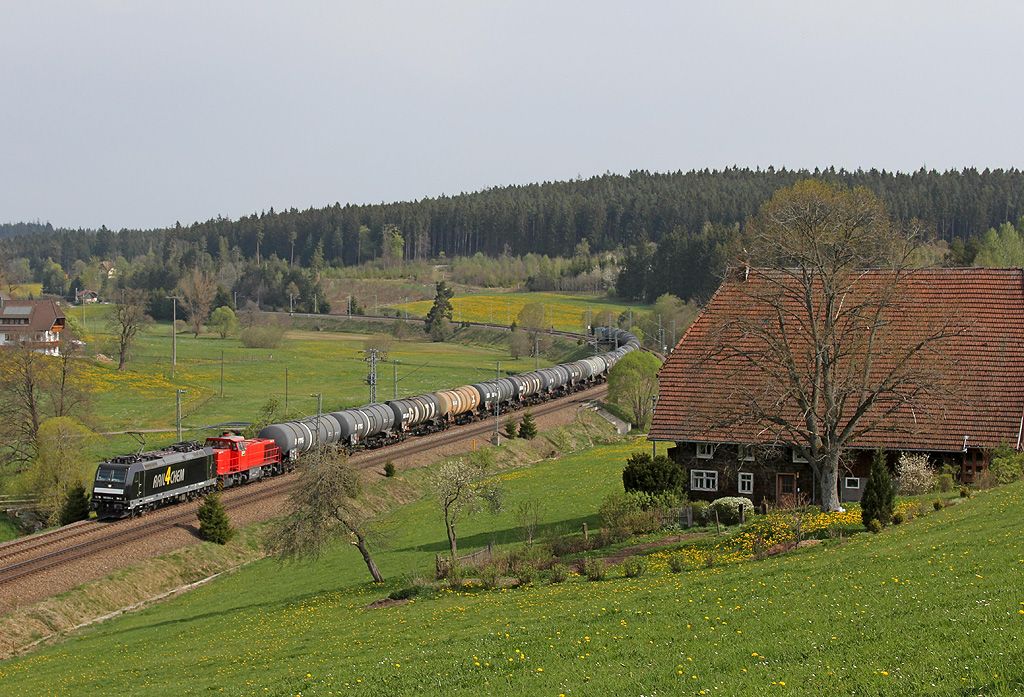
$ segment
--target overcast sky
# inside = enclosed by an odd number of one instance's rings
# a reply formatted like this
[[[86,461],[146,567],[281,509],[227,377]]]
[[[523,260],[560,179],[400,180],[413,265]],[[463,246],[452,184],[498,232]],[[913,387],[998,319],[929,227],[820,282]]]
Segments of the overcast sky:
[[[881,168],[896,170],[1024,167],[1024,88],[1024,2],[874,1],[557,2],[422,2],[110,0],[0,0],[0,222],[41,221],[68,227],[156,227],[269,210],[417,199],[507,185],[643,170],[668,171],[739,166]]]

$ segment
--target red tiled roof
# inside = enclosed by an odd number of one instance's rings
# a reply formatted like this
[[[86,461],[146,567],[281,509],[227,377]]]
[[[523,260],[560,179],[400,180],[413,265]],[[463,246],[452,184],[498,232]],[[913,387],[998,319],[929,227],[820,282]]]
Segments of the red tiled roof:
[[[885,310],[879,338],[882,346],[869,372],[869,384],[897,371],[908,377],[899,394],[871,407],[862,423],[875,426],[852,440],[848,447],[943,451],[957,451],[969,446],[992,448],[1003,442],[1018,446],[1024,421],[1024,272],[1020,269],[924,269],[911,272],[896,284],[896,303]],[[786,273],[751,269],[749,274],[731,273],[659,371],[660,393],[649,437],[656,440],[744,443],[800,442],[793,430],[780,426],[748,407],[752,403],[775,405],[764,412],[780,415],[789,423],[800,423],[800,410],[788,386],[767,376],[774,362],[765,358],[767,342],[782,338],[775,309],[755,299],[774,290],[794,290]],[[893,282],[892,273],[874,269],[860,274],[840,302],[850,308]],[[798,361],[809,357],[798,327],[801,309],[798,297],[778,303],[786,317],[786,331]],[[862,365],[867,352],[858,348],[840,365],[849,368]],[[908,350],[938,330],[946,334],[917,354]],[[820,295],[810,303],[819,311]],[[906,357],[904,368],[894,368]]]

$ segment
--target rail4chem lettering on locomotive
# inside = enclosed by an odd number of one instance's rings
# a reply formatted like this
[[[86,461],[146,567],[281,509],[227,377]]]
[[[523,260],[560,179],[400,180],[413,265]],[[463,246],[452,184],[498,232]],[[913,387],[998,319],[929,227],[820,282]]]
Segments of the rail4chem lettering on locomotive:
[[[180,483],[185,480],[185,468],[174,470],[168,467],[166,472],[162,475],[158,474],[154,476],[153,483],[153,489],[162,487]]]

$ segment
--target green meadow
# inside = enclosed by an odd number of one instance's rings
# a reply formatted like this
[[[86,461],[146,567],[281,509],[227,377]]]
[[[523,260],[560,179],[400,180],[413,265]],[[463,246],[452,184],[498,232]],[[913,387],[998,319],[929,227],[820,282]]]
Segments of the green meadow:
[[[104,430],[127,430],[175,427],[177,389],[187,390],[182,396],[182,420],[186,427],[251,420],[272,395],[283,404],[287,397],[289,412],[299,415],[316,414],[318,393],[325,412],[361,405],[371,401],[366,379],[370,368],[363,351],[368,335],[287,329],[283,346],[273,349],[248,349],[236,338],[221,339],[216,333],[201,333],[197,339],[190,333],[179,333],[176,338],[177,366],[171,376],[172,341],[169,324],[153,325],[142,334],[125,372],[118,372],[110,334],[103,321],[110,307],[87,307],[88,355],[106,351],[111,361],[90,361],[86,371],[96,397],[96,416]],[[493,378],[498,360],[504,369],[533,369],[533,360],[510,360],[506,346],[422,341],[418,331],[413,339],[392,342],[387,363],[378,363],[377,399],[406,396]],[[379,331],[385,333],[389,325],[380,324]]]
[[[317,562],[295,566],[262,560],[174,600],[95,627],[56,646],[0,664],[4,695],[338,695],[607,695],[700,694],[803,695],[1014,694],[1024,690],[1021,643],[1024,638],[1024,550],[1020,546],[1024,483],[979,494],[937,511],[913,501],[901,501],[901,509],[918,515],[877,535],[857,531],[856,510],[830,518],[809,512],[800,523],[806,531],[838,530],[847,533],[790,553],[757,559],[744,552],[754,537],[765,540],[795,524],[792,515],[758,516],[744,529],[649,550],[647,572],[627,579],[618,566],[597,583],[574,575],[558,585],[541,580],[525,587],[485,590],[479,586],[431,591],[403,605],[377,610],[365,606],[433,570],[434,556],[448,545],[433,502],[430,498],[398,508],[386,519],[391,544],[376,556],[387,583],[374,587],[356,551],[342,542]],[[540,501],[542,527],[577,531],[584,521],[595,527],[602,497],[620,489],[622,460],[643,442],[608,445],[503,473],[510,511],[524,497]],[[508,548],[523,544],[513,514],[479,514],[459,526],[462,551],[493,542]],[[382,482],[375,495],[408,491],[419,470]],[[689,563],[711,548],[721,552],[715,565]],[[667,561],[675,554],[689,559],[682,572],[672,573]]]

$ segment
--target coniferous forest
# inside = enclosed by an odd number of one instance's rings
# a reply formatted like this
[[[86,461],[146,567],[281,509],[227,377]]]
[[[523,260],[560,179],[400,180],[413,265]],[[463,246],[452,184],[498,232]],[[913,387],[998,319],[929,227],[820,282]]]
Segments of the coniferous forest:
[[[1017,170],[887,172],[875,170],[755,170],[734,168],[658,174],[643,171],[573,180],[488,189],[473,193],[378,205],[336,205],[305,210],[268,211],[234,220],[222,218],[156,230],[70,230],[39,223],[0,224],[0,237],[7,259],[26,259],[34,271],[54,262],[67,271],[77,260],[149,257],[186,270],[204,259],[281,259],[291,267],[356,265],[376,259],[392,261],[483,255],[488,256],[532,254],[571,257],[585,238],[593,255],[617,250],[624,266],[616,290],[621,297],[652,300],[667,291],[686,299],[704,300],[717,285],[731,242],[743,224],[778,189],[810,176],[869,189],[882,199],[896,220],[919,220],[928,236],[949,243],[950,263],[970,263],[984,233],[1006,222],[1014,223],[1024,215],[1024,172]]]

